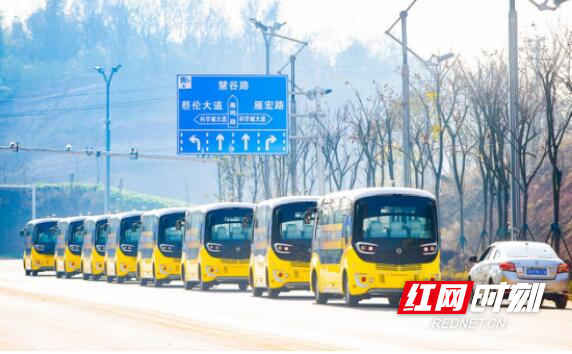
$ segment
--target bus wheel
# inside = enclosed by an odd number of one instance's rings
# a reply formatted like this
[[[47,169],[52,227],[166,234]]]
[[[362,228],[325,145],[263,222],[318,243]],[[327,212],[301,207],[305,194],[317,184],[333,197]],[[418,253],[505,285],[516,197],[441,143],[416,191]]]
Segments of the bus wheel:
[[[268,297],[271,298],[277,298],[279,296],[280,292],[280,290],[278,289],[274,289],[268,288],[267,293]]]
[[[119,284],[124,282],[125,278],[124,276],[117,276],[116,281]]]
[[[391,307],[398,307],[400,302],[400,296],[395,296],[395,295],[393,296],[389,296],[388,299],[389,303]]]
[[[318,285],[318,279],[316,274],[315,271],[312,275],[312,289],[314,290],[315,302],[318,304],[326,304],[328,300],[328,298],[327,294],[322,294],[324,293],[319,292]]]
[[[82,272],[82,276],[83,280],[88,280],[90,279],[90,275]]]
[[[153,265],[152,269],[153,279],[153,286],[156,287],[161,287],[163,285],[162,280],[158,279],[157,279],[155,270],[155,266]]]
[[[70,279],[72,277],[73,273],[67,271],[67,263],[66,265],[64,261],[64,275],[66,279]]]
[[[37,276],[39,272],[40,271],[31,271],[31,275],[33,276]]]
[[[185,272],[185,268],[183,265],[181,268],[181,279],[183,283],[185,291],[186,290],[191,290],[193,286],[193,283],[189,281],[186,280]]]
[[[344,301],[348,307],[355,307],[359,303],[360,299],[358,296],[354,296],[350,294],[349,287],[349,281],[347,277],[347,275],[344,271],[343,280]]]
[[[32,272],[29,270],[25,269],[25,274],[26,276],[30,276]]]
[[[239,290],[242,291],[246,291],[248,287],[248,283],[246,282],[242,282],[238,283]]]
[[[202,291],[207,291],[210,289],[210,285],[209,283],[204,281],[202,275],[202,273],[200,265],[199,265],[198,269],[199,285],[199,289]]]

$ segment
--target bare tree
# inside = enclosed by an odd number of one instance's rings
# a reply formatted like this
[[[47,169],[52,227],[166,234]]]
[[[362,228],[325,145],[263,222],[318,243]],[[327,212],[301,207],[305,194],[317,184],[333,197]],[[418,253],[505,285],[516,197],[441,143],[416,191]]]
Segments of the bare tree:
[[[564,245],[570,258],[570,252],[563,239],[560,224],[560,205],[562,178],[561,159],[559,153],[563,139],[572,119],[572,105],[569,98],[561,97],[566,89],[570,95],[570,81],[565,79],[565,75],[570,73],[571,59],[569,48],[569,43],[572,39],[571,32],[567,32],[561,35],[555,35],[552,43],[540,56],[539,64],[535,71],[540,80],[544,99],[544,113],[546,134],[545,139],[548,160],[551,167],[552,195],[553,199],[553,220],[546,241],[551,243],[557,253],[561,251],[559,246]]]

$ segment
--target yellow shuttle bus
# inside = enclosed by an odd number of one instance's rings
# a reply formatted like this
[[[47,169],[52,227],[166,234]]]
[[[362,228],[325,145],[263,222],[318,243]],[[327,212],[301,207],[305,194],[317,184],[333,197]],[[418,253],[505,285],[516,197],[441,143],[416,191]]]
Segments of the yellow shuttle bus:
[[[81,255],[81,271],[85,280],[99,280],[104,274],[104,262],[105,250],[108,228],[108,215],[100,215],[96,216],[87,217],[84,222],[85,230]]]
[[[185,230],[181,268],[182,279],[187,290],[198,284],[200,290],[207,290],[214,285],[228,283],[237,284],[242,291],[247,290],[249,279],[249,262],[252,226],[252,215],[255,204],[240,202],[226,202],[209,204],[194,208],[187,212],[184,224]]]
[[[329,298],[342,296],[347,306],[355,306],[360,300],[375,297],[386,297],[392,306],[398,305],[406,281],[440,280],[440,258],[438,226],[438,213],[434,195],[425,191],[407,188],[368,188],[328,194],[320,199],[316,212],[311,264],[311,287],[314,292],[316,302],[322,304],[327,302]]]
[[[314,225],[305,223],[305,215],[309,209],[315,209],[319,197],[305,196],[299,197],[286,197],[267,200],[257,204],[254,214],[253,227],[254,227],[250,263],[250,284],[254,296],[261,296],[265,289],[269,297],[273,298],[278,296],[280,292],[286,292],[292,290],[309,290],[309,268],[311,256],[311,245]]]
[[[113,282],[115,279],[117,283],[121,283],[125,280],[134,278],[136,274],[136,264],[140,227],[140,220],[142,212],[136,211],[128,212],[110,215],[108,221],[108,230],[105,248],[104,265],[104,272],[107,282]]]
[[[56,234],[54,230],[59,219],[55,218],[47,218],[43,219],[37,219],[29,221],[20,233],[20,237],[24,237],[25,243],[23,257],[23,264],[26,276],[31,275],[35,276],[40,272],[54,270],[54,256],[56,240]]]
[[[173,280],[180,280],[180,271],[183,230],[181,226],[188,208],[164,208],[143,213],[141,222],[142,226],[137,257],[137,276],[140,282],[140,285],[144,286],[151,281],[155,287],[159,287]]]
[[[70,279],[73,275],[81,273],[81,252],[85,230],[84,227],[84,221],[85,217],[80,216],[70,217],[59,220],[56,227],[55,232],[57,232],[54,260],[55,265],[56,277],[60,278],[63,276]]]

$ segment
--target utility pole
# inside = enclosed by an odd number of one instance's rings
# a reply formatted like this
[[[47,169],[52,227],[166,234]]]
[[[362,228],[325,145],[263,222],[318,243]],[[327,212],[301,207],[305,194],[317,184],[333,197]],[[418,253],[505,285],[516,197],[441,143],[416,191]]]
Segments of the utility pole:
[[[110,158],[111,144],[110,121],[110,87],[113,76],[117,72],[118,72],[122,65],[115,65],[111,70],[109,77],[106,74],[102,67],[96,66],[92,67],[100,74],[101,74],[106,84],[106,119],[105,123],[106,129],[106,168],[104,198],[104,213],[109,213],[110,193],[110,183],[111,169]]]
[[[401,11],[400,15],[402,32],[402,51],[403,55],[402,70],[402,89],[403,123],[403,150],[404,154],[403,183],[405,187],[411,187],[411,167],[410,124],[409,86],[408,48],[407,47],[407,11]]]
[[[36,210],[37,206],[36,205],[36,185],[34,182],[31,187],[31,203],[32,215],[32,219],[36,219],[37,212]]]

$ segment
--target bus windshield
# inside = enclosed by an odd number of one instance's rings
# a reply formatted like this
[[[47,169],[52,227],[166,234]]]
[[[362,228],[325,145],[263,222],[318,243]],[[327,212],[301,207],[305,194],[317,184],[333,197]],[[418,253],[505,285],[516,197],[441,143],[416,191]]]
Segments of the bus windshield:
[[[245,208],[232,208],[226,209],[215,210],[208,213],[206,219],[206,240],[218,243],[223,243],[231,241],[249,241],[251,237],[252,223],[252,210]]]
[[[434,201],[427,198],[410,196],[375,196],[359,200],[356,204],[356,227],[363,241],[375,242],[385,240],[390,240],[411,239],[431,242],[436,240],[436,209]]]
[[[277,242],[307,241],[311,241],[313,230],[313,220],[311,224],[304,224],[305,214],[308,209],[316,206],[316,202],[299,202],[282,205],[276,208],[274,216],[274,223],[276,226],[275,233],[277,236]]]
[[[69,231],[69,244],[72,245],[77,245],[81,246],[83,244],[84,230],[82,227],[83,226],[83,222],[82,221],[78,221],[70,224]]]
[[[132,216],[122,219],[121,222],[119,240],[119,245],[123,252],[128,256],[135,256],[137,252],[137,248],[139,239],[139,229],[134,229],[133,224],[140,221],[140,216]]]
[[[105,251],[105,247],[107,240],[108,231],[108,227],[107,220],[99,220],[96,225],[95,246],[96,252],[101,255],[104,255]]]
[[[183,227],[177,230],[177,221],[184,219],[185,215],[184,213],[174,213],[162,216],[159,221],[159,230],[157,242],[160,250],[166,255],[172,257],[180,257],[182,246]]]
[[[53,232],[53,227],[57,225],[57,222],[43,222],[45,223],[40,223],[36,225],[34,231],[32,241],[35,244],[39,244],[53,248],[55,246],[57,234]]]

